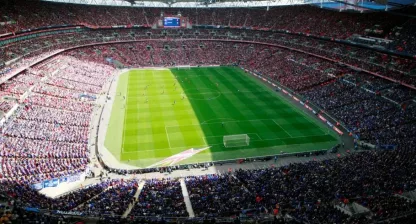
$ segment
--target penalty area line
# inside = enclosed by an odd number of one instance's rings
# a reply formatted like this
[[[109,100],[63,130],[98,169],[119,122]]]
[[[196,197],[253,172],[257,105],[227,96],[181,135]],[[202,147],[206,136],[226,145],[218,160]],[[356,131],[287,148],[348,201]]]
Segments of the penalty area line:
[[[289,137],[293,138],[293,136],[289,133],[282,127],[281,128],[281,124],[280,126],[273,118],[273,122],[282,129],[285,133],[289,135]]]
[[[203,140],[206,146],[207,145],[208,147],[208,144],[205,138],[206,137],[202,137]]]
[[[171,147],[169,135],[167,130],[167,126],[165,126],[165,130],[168,142],[169,145],[169,149],[171,149]]]

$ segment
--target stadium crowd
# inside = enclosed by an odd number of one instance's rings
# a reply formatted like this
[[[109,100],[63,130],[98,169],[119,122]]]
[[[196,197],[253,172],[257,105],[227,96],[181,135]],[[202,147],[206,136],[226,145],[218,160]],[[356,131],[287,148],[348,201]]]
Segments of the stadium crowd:
[[[255,208],[255,204],[252,197],[253,196],[241,183],[238,179],[230,175],[219,175],[213,174],[213,175],[190,177],[186,177],[186,183],[193,209],[196,215],[202,217],[223,217],[232,216],[240,213],[244,209],[251,208]]]
[[[103,181],[103,182],[85,187],[76,191],[70,192],[60,197],[56,200],[47,197],[42,194],[40,194],[29,185],[12,182],[2,182],[3,187],[0,192],[4,195],[7,195],[15,201],[14,203],[16,203],[24,207],[29,207],[42,209],[67,211],[72,210],[108,189],[112,185],[112,181]]]
[[[138,184],[136,180],[113,180],[110,187],[101,193],[82,204],[72,211],[78,211],[91,216],[121,216],[126,210],[129,205],[133,202],[135,194],[137,190]]]
[[[117,41],[141,39],[149,39],[148,32],[153,39],[160,39],[184,37],[188,38],[228,40],[230,39],[250,41],[256,41],[266,43],[275,44],[296,49],[328,58],[337,62],[341,62],[350,65],[409,84],[414,86],[416,82],[413,76],[408,74],[414,74],[416,67],[416,63],[413,58],[409,58],[392,55],[360,47],[353,46],[332,41],[311,38],[307,36],[283,33],[274,33],[267,31],[232,29],[234,30],[224,30],[218,29],[211,31],[202,29],[196,30],[183,30],[179,31],[171,30],[159,31],[144,29],[114,29],[113,32],[107,30],[75,32],[54,35],[39,39],[30,39],[6,45],[0,47],[5,52],[14,52],[0,57],[0,63],[13,59],[26,54],[33,57],[41,53],[46,53],[58,48],[72,47],[84,44],[95,43],[100,43],[110,41]],[[127,60],[126,65],[137,63],[143,60],[142,66],[146,66],[154,64],[161,64],[162,59],[166,61],[171,57],[180,64],[183,59],[171,54],[161,47],[152,48],[157,52],[145,50],[150,45],[149,42],[141,42],[141,47],[138,43],[131,45],[126,45],[121,49],[112,54],[113,50],[98,46],[96,48],[83,51],[86,56],[92,53],[99,54],[95,57],[102,58],[109,53],[116,59]],[[165,44],[174,45],[173,41],[165,41]],[[38,45],[42,45],[46,43],[48,44],[39,48]],[[20,51],[25,48],[25,52]]]
[[[93,104],[84,102],[73,101],[69,100],[64,101],[58,97],[49,96],[47,95],[37,94],[35,93],[25,100],[26,105],[38,105],[43,107],[44,108],[50,108],[67,111],[71,111],[85,113],[91,113],[93,109]],[[65,97],[65,92],[63,94]]]
[[[180,217],[187,217],[188,215],[182,193],[182,189],[179,181],[175,180],[165,179],[160,180],[154,179],[150,179],[152,180],[147,180],[139,196],[137,201],[134,202],[135,204],[132,211],[131,210],[130,216],[135,216],[140,217],[151,216]]]
[[[345,38],[355,33],[364,34],[367,29],[373,29],[377,25],[378,29],[389,31],[396,24],[401,24],[405,22],[406,18],[385,13],[352,14],[322,9],[309,5],[293,7],[249,8],[200,8],[196,10],[185,8],[157,8],[109,7],[51,3],[18,1],[9,1],[0,11],[3,16],[4,25],[0,27],[0,34],[42,27],[65,25],[85,25],[93,27],[102,26],[131,25],[152,25],[155,19],[162,15],[181,15],[188,18],[194,24],[201,25],[221,25],[243,27],[255,27],[269,29],[289,30],[293,32],[300,32],[337,38]],[[31,11],[35,7],[37,12]]]
[[[345,123],[348,127],[359,135],[361,140],[364,140],[376,145],[397,145],[401,140],[416,133],[412,124],[416,119],[416,113],[414,110],[414,104],[411,100],[409,106],[401,101],[396,102],[380,97],[380,95],[368,92],[365,88],[361,88],[340,79],[336,81],[321,87],[309,90],[302,93],[309,101],[319,104],[319,106]],[[390,97],[387,93],[385,97]],[[394,88],[390,90],[394,92]]]
[[[378,198],[384,201],[386,196],[390,198],[395,194],[399,194],[404,191],[412,190],[415,186],[407,172],[413,172],[414,166],[414,159],[406,156],[412,156],[415,152],[404,147],[402,149],[394,151],[364,152],[336,160],[331,160],[320,162],[313,162],[291,165],[277,169],[270,169],[254,171],[249,171],[239,170],[236,175],[241,180],[245,183],[248,189],[265,200],[260,203],[267,207],[273,207],[278,203],[280,208],[299,217],[303,217],[309,220],[319,217],[308,213],[317,209],[322,205],[330,205],[332,200],[341,200],[348,199],[351,201],[355,199],[361,202],[370,198]],[[394,207],[388,204],[371,207],[375,213],[378,209],[392,212],[401,210],[405,212],[410,210],[414,210],[414,206],[407,206],[407,203],[400,206]],[[335,214],[330,212],[321,213],[323,220],[331,220]],[[392,179],[390,178],[393,173],[399,175],[398,179]],[[389,170],[379,168],[388,166],[392,168]],[[298,189],[295,191],[287,191],[284,189]],[[376,216],[372,218],[383,218]],[[383,186],[378,184],[383,182]]]
[[[105,81],[111,76],[112,67],[80,61],[73,58],[59,56],[37,65],[30,69],[19,74],[0,86],[4,96],[17,98],[19,105],[12,117],[7,120],[0,137],[2,149],[0,153],[2,179],[15,179],[26,182],[35,182],[65,176],[77,174],[84,171],[89,163],[89,157],[88,142],[90,121],[94,106],[90,101],[95,99]],[[10,110],[11,106],[4,109]]]
[[[214,218],[219,217],[232,217],[242,214],[249,214],[253,217],[266,214],[288,217],[298,222],[319,223],[368,223],[387,220],[391,223],[395,223],[393,218],[416,212],[416,203],[401,196],[405,192],[416,189],[412,174],[416,171],[415,152],[410,146],[394,150],[370,151],[362,152],[335,159],[320,161],[311,160],[305,163],[294,163],[280,167],[274,167],[252,170],[237,170],[233,173],[201,176],[188,176],[185,180],[192,206],[196,217]],[[10,196],[23,205],[54,210],[75,211],[95,216],[106,216],[115,217],[124,213],[129,205],[135,205],[129,215],[131,220],[141,220],[146,217],[175,217],[188,216],[179,181],[166,179],[158,180],[147,180],[137,199],[133,199],[138,187],[138,182],[134,180],[107,180],[99,184],[89,186],[54,199],[47,198],[27,186],[8,182],[2,182],[4,187],[0,193]],[[335,207],[340,203],[357,203],[369,209],[371,213],[362,217],[350,216],[343,213],[340,209]]]

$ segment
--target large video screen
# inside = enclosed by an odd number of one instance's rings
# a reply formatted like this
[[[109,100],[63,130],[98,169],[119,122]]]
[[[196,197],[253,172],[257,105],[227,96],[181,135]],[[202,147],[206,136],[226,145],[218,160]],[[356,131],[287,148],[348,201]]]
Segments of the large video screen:
[[[164,27],[180,27],[180,18],[176,17],[164,17]]]

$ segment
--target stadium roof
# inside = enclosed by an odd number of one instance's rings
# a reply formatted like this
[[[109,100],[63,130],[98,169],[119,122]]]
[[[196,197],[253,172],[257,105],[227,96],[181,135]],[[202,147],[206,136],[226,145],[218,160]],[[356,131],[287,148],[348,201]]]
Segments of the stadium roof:
[[[308,0],[249,0],[251,1],[243,0],[142,0],[138,1],[132,0],[41,0],[45,1],[78,4],[95,5],[118,6],[146,7],[180,7],[184,8],[205,7],[221,8],[224,7],[257,7],[278,6],[291,5],[308,4]]]
[[[297,5],[308,4],[315,5],[319,7],[342,11],[345,10],[362,11],[381,11],[399,8],[409,5],[416,5],[416,0],[39,0],[44,1],[66,3],[92,5],[119,6],[140,7],[166,7],[189,8],[208,7],[213,8],[236,7],[265,7],[278,6]]]

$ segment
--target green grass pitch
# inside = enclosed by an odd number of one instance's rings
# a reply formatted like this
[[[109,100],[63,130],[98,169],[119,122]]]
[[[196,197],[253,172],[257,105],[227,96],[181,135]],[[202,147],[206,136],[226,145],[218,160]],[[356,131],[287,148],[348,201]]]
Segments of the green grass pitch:
[[[281,96],[255,78],[238,68],[232,67],[205,67],[186,69],[139,69],[131,70],[121,75],[119,79],[105,142],[106,147],[120,160],[139,167],[160,166],[172,164],[182,164],[243,158],[278,154],[282,152],[288,153],[327,149],[335,145],[339,140],[336,134],[328,129],[324,124],[297,108]],[[223,135],[247,134],[250,139],[250,145],[241,147],[225,148],[223,142]]]

